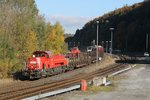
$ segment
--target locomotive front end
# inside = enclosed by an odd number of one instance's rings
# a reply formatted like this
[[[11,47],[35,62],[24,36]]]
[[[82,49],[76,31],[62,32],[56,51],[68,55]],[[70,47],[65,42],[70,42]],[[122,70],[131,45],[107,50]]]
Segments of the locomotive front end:
[[[26,66],[26,75],[25,76],[29,77],[31,79],[40,78],[41,76],[41,71],[40,64],[41,66],[41,61],[40,57],[35,57],[37,56],[33,54],[31,58],[29,58]]]

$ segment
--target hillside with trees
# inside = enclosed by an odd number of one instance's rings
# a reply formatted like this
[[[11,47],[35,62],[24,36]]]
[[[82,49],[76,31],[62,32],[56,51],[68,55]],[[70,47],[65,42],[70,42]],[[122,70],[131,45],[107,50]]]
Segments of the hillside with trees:
[[[0,78],[6,77],[11,73],[22,69],[23,66],[25,66],[25,63],[29,57],[30,57],[32,52],[36,50],[49,50],[55,53],[56,54],[62,53],[65,51],[66,47],[64,41],[64,30],[60,23],[58,22],[53,25],[49,23],[46,22],[44,17],[38,14],[38,10],[37,8],[34,0],[0,0]]]
[[[99,31],[98,29],[99,37],[99,44],[104,46],[105,48],[106,46],[106,41],[110,41],[111,36],[110,31],[109,29],[112,27],[114,28],[113,35],[113,49],[118,49],[124,52],[144,52],[146,47],[146,34],[149,34],[149,42],[148,40],[149,46],[149,53],[150,51],[150,1],[143,1],[145,2],[135,4],[131,6],[129,6],[125,5],[125,6],[121,8],[103,15],[103,16],[96,18],[95,19],[88,22],[84,25],[82,29],[78,29],[75,34],[73,38],[69,39],[66,40],[68,40],[67,42],[73,43],[74,41],[77,45],[79,43],[80,45],[78,46],[82,47],[91,45],[92,41],[95,40],[96,42],[97,26],[96,21],[99,21]]]

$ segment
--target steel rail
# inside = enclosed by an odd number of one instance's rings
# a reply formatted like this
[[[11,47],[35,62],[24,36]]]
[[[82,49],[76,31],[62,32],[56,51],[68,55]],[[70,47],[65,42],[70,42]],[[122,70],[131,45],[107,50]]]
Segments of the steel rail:
[[[30,88],[32,87],[28,88],[22,89],[19,90],[6,92],[2,94],[0,94],[0,99],[15,99],[15,100],[30,96],[43,93],[49,91],[55,90],[61,88],[72,84],[76,84],[80,82],[81,79],[84,79],[89,80],[94,77],[96,76],[100,76],[108,74],[121,69],[124,65],[118,65],[111,67],[107,67],[103,69],[96,71],[92,73],[81,75],[79,75],[71,79],[67,79],[58,81],[56,83],[54,82],[50,84],[44,84],[40,86],[37,87],[37,86]]]

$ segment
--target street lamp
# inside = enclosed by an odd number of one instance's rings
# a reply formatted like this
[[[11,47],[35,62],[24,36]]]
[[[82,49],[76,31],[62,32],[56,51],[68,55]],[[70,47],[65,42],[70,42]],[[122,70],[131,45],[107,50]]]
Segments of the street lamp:
[[[104,46],[104,42],[103,40],[101,45],[102,45],[103,48]]]
[[[111,34],[111,45],[110,54],[112,54],[113,48],[113,32],[114,28],[110,28]]]
[[[78,48],[80,46],[80,42],[78,42]]]
[[[108,41],[106,41],[106,53],[108,53]]]
[[[96,66],[98,66],[98,31],[99,25],[99,21],[96,21],[97,25],[97,43],[96,52],[97,50],[96,55]]]
[[[146,35],[146,52],[148,52],[148,32]]]

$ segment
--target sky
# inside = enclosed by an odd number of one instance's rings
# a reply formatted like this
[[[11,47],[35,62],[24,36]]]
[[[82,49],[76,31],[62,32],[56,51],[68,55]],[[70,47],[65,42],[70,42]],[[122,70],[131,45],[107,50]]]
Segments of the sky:
[[[63,27],[65,31],[65,33],[68,33],[75,34],[75,32],[77,29],[81,29],[84,25],[85,24],[89,21],[95,18],[103,15],[110,12],[110,11],[114,11],[115,9],[120,8],[126,5],[130,6],[136,3],[144,1],[145,0],[35,0],[40,15],[44,15],[44,16],[46,20],[47,21],[53,24],[58,21]]]

